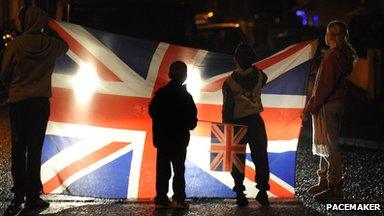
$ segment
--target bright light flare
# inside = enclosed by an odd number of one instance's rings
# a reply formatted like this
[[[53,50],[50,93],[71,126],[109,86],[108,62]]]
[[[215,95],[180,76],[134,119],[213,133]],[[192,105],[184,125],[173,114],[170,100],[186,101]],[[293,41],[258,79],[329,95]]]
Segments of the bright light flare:
[[[200,96],[200,91],[203,85],[203,83],[201,77],[201,72],[197,67],[193,65],[187,64],[187,80],[184,82],[186,83],[188,92],[192,95],[195,100],[199,98]]]
[[[81,63],[80,66],[79,70],[72,80],[72,84],[75,92],[76,98],[79,102],[84,103],[89,102],[96,90],[99,85],[100,81],[100,80],[97,74],[96,69],[92,64],[86,63]]]

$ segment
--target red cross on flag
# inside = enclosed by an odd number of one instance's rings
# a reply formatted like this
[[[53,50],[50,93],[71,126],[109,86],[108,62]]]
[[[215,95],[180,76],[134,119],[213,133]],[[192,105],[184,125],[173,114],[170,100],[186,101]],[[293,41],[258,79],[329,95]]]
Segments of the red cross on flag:
[[[212,171],[223,171],[230,172],[234,168],[243,173],[244,173],[244,166],[245,160],[240,159],[245,157],[246,149],[246,144],[243,139],[246,134],[247,130],[246,126],[218,123],[212,123],[211,131],[211,161],[210,165]]]

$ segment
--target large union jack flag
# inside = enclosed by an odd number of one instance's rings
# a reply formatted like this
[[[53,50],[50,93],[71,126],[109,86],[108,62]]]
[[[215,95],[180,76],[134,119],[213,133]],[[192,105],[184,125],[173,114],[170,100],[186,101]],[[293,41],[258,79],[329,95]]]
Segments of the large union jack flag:
[[[247,127],[238,125],[228,124],[213,123],[211,128],[212,132],[211,137],[211,150],[210,148],[211,156],[211,163],[210,163],[212,171],[223,171],[230,172],[234,168],[243,173],[244,171],[244,163],[242,159],[245,155],[246,151],[246,144],[243,139],[247,131]]]
[[[206,121],[217,122],[221,120],[222,95],[221,90],[222,83],[235,67],[233,60],[233,56],[178,46],[160,42],[152,42],[103,32],[64,22],[51,22],[50,25],[68,42],[70,49],[57,63],[52,79],[51,115],[49,121],[43,149],[41,176],[45,194],[56,193],[91,197],[144,199],[153,197],[155,193],[155,176],[156,150],[152,145],[151,123],[147,109],[150,99],[156,90],[168,82],[168,67],[173,61],[182,60],[188,64],[188,89],[193,95],[198,108],[198,118]],[[266,124],[268,139],[268,152],[271,174],[269,195],[273,197],[294,197],[295,169],[295,155],[301,123],[300,117],[305,101],[305,89],[309,68],[309,61],[313,56],[317,45],[316,41],[308,41],[295,44],[268,58],[256,63],[269,76],[268,83],[263,89],[262,100],[265,111],[261,114]],[[192,134],[188,150],[186,164],[186,192],[188,197],[235,197],[231,189],[234,184],[232,177],[227,172],[214,172],[210,170],[210,146],[211,124],[206,122],[200,122]],[[247,196],[255,196],[257,192],[254,181],[255,168],[246,149],[245,182]]]

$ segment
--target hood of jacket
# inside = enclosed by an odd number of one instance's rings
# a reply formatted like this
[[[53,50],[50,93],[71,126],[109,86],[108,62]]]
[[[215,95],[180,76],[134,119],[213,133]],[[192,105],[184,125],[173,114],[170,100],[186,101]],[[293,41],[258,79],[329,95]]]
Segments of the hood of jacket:
[[[47,27],[49,19],[48,20],[48,16],[46,12],[39,8],[34,6],[30,6],[32,7],[28,7],[25,13],[25,24],[23,33],[40,33],[43,28]]]
[[[31,6],[26,10],[25,15],[25,23],[24,30],[23,34],[15,39],[15,43],[18,48],[19,52],[20,52],[25,56],[29,58],[36,59],[46,58],[51,52],[52,44],[45,38],[47,37],[43,32],[42,34],[43,29],[47,27],[49,19],[46,12],[39,8],[34,6]]]
[[[340,49],[338,48],[334,48],[336,49],[331,49],[329,52],[329,57],[334,57],[341,68],[342,69],[341,72],[343,77],[346,77],[352,73],[353,69],[354,59],[352,55],[348,53],[344,52]]]

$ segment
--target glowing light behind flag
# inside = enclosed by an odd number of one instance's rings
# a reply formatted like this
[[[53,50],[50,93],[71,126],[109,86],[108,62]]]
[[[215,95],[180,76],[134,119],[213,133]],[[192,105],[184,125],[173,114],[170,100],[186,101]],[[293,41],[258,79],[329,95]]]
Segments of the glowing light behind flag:
[[[89,63],[82,62],[79,69],[72,79],[73,88],[76,96],[76,98],[80,103],[85,105],[88,104],[96,90],[99,86],[100,80],[97,73],[95,66]]]
[[[198,68],[193,65],[189,64],[187,64],[187,79],[185,82],[188,92],[192,95],[195,100],[197,100],[200,98],[201,94],[201,89],[203,85],[203,83],[201,77],[201,72]]]

